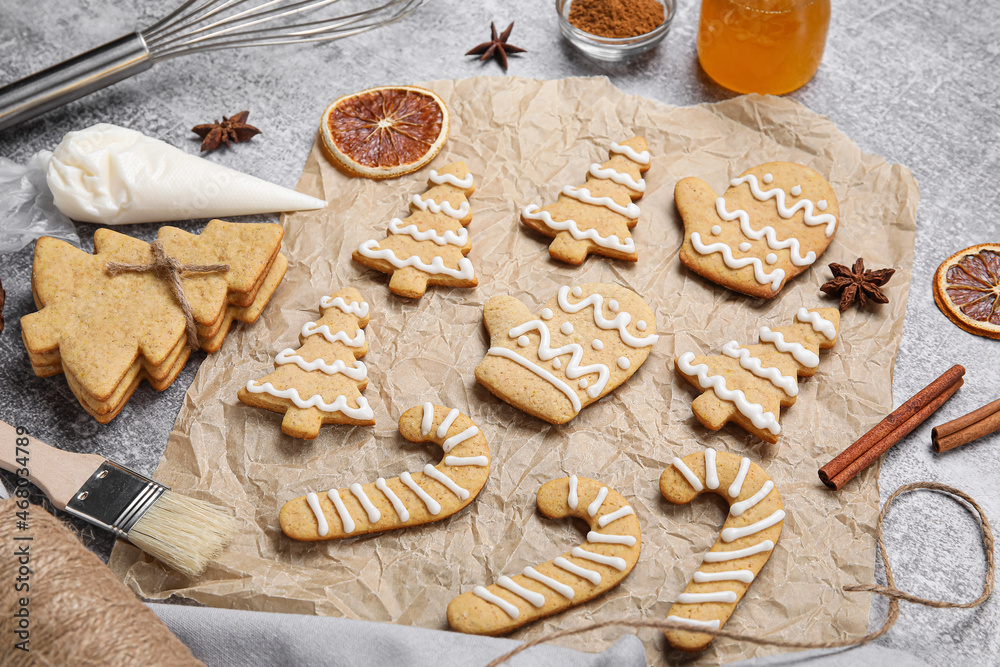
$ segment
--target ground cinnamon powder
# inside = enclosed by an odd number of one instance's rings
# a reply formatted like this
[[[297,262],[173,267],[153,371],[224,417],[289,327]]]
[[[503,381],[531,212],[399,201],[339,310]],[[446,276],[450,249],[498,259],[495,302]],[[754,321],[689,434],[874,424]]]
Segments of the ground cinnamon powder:
[[[655,0],[573,0],[568,18],[570,23],[579,29],[591,34],[613,38],[635,37],[651,31],[665,21],[664,6]]]

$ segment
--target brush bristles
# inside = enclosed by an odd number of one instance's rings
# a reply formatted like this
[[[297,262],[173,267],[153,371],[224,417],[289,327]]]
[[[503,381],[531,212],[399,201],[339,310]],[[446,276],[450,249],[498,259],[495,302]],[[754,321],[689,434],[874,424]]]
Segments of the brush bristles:
[[[235,529],[234,519],[216,506],[209,503],[167,490],[136,523],[128,533],[129,542],[169,566],[192,577],[199,575],[230,541]]]

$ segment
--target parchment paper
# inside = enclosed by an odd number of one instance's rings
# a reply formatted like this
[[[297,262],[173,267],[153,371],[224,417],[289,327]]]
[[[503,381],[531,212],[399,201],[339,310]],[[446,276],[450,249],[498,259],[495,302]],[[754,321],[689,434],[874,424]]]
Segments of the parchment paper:
[[[432,167],[463,159],[476,177],[470,254],[481,283],[474,290],[433,288],[419,301],[397,298],[387,290],[387,277],[351,262],[349,253],[367,238],[382,239],[390,217],[404,215],[410,194],[424,191],[428,169],[387,183],[346,177],[331,167],[314,145],[297,189],[330,201],[326,210],[286,215],[284,251],[292,262],[284,282],[259,323],[231,332],[222,350],[202,363],[155,476],[177,491],[232,506],[242,526],[234,545],[200,579],[186,580],[122,542],[112,552],[112,569],[139,594],[148,598],[187,597],[212,606],[347,617],[444,629],[446,605],[459,593],[549,559],[583,541],[583,526],[544,519],[535,508],[535,491],[547,480],[573,473],[599,479],[629,498],[643,526],[643,553],[634,572],[606,596],[516,632],[520,640],[598,620],[663,617],[718,534],[726,509],[719,497],[676,508],[659,497],[658,478],[671,459],[708,446],[749,455],[766,469],[781,492],[788,515],[774,555],[735,612],[727,629],[824,642],[867,632],[870,597],[841,591],[843,585],[873,581],[877,466],[835,494],[819,484],[816,470],[890,411],[893,364],[902,332],[913,252],[918,190],[908,169],[864,153],[828,120],[787,99],[754,96],[683,109],[624,94],[602,77],[549,81],[481,77],[425,84],[443,96],[452,113],[451,136]],[[490,296],[511,293],[534,311],[563,284],[603,280],[628,285],[653,305],[661,338],[646,363],[627,383],[562,427],[552,427],[501,402],[474,381],[473,370],[488,348],[481,307]],[[841,202],[841,229],[824,257],[769,303],[746,298],[698,278],[677,261],[683,231],[672,197],[679,178],[699,175],[720,193],[744,168],[772,159],[811,165],[830,180]],[[888,286],[889,305],[846,312],[836,348],[824,353],[817,375],[801,381],[798,402],[782,412],[782,440],[771,447],[731,425],[715,434],[697,424],[690,407],[696,394],[671,368],[680,352],[715,353],[730,339],[754,343],[759,325],[786,325],[798,307],[836,304],[817,290],[829,277],[828,262],[851,263],[862,254],[869,266],[898,269]],[[437,524],[341,541],[299,544],[284,537],[277,524],[280,505],[297,495],[399,474],[439,460],[439,449],[407,443],[395,429],[400,413],[425,401],[457,407],[479,424],[491,445],[493,468],[486,487],[468,510]],[[316,318],[319,299],[345,285],[355,285],[371,305],[368,399],[376,412],[376,428],[324,427],[318,440],[305,442],[282,435],[279,414],[245,406],[235,399],[238,388],[270,371],[275,353],[295,346],[302,323]],[[635,236],[640,258],[636,265],[592,256],[579,268],[549,259],[547,241],[518,224],[519,206],[553,202],[563,184],[581,185],[589,163],[606,159],[609,141],[644,135],[654,158]],[[714,664],[776,651],[721,639],[696,659],[669,650],[659,632],[642,631],[651,665],[681,661]],[[611,628],[562,642],[586,650],[606,649],[624,630]]]

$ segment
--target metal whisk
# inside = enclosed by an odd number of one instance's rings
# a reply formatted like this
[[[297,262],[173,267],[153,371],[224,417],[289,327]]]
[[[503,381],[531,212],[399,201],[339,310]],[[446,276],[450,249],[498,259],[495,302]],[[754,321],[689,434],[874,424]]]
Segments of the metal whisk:
[[[365,6],[353,12],[295,22],[307,14],[335,4],[341,0],[187,0],[170,14],[146,29],[127,35],[52,67],[0,88],[0,131],[151,68],[157,62],[179,56],[206,51],[244,47],[328,41],[350,36],[391,23],[409,14],[422,4],[425,0],[374,0],[380,4],[354,2]]]

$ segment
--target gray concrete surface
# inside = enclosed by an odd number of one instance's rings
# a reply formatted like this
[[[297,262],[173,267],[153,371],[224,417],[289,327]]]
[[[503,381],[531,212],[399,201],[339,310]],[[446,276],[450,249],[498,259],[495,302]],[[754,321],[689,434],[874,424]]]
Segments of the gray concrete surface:
[[[957,486],[981,501],[992,518],[999,517],[1000,438],[995,436],[944,455],[934,455],[929,448],[930,427],[980,406],[1000,396],[1000,342],[971,336],[953,326],[934,306],[930,281],[938,262],[967,245],[1000,240],[1000,104],[1000,3],[938,2],[835,3],[825,59],[814,81],[790,96],[831,118],[864,149],[911,167],[921,187],[914,275],[893,390],[897,406],[955,362],[968,368],[967,385],[932,419],[888,454],[881,472],[883,500],[903,482],[933,480]],[[151,71],[0,136],[0,155],[23,162],[38,149],[51,148],[65,132],[101,121],[131,126],[195,152],[198,145],[190,126],[247,108],[264,134],[250,145],[216,152],[208,158],[291,187],[300,173],[321,110],[336,96],[369,86],[503,73],[494,62],[482,64],[461,54],[487,37],[491,19],[502,28],[515,19],[511,42],[530,51],[511,60],[511,74],[540,78],[604,74],[624,90],[681,106],[730,97],[698,68],[694,45],[699,2],[681,0],[671,33],[659,48],[629,65],[606,66],[587,61],[560,38],[552,2],[517,0],[466,3],[432,0],[418,14],[397,25],[339,42],[301,47],[215,52],[160,63]],[[196,355],[171,388],[160,394],[143,385],[116,421],[103,428],[82,412],[63,380],[34,378],[21,344],[18,317],[34,309],[30,292],[31,248],[0,258],[0,276],[7,291],[7,328],[0,337],[0,418],[27,428],[40,439],[71,450],[97,452],[148,473],[153,470],[202,355]],[[163,4],[149,0],[0,0],[0,82],[8,82],[152,22],[166,11]],[[939,495],[923,492],[902,498],[887,522],[888,545],[899,586],[924,597],[967,600],[977,596],[985,569],[973,515]],[[901,621],[879,644],[911,651],[931,664],[996,664],[1000,648],[1000,603],[994,600],[976,610],[933,610],[904,604]],[[107,556],[111,541],[81,525],[95,551]],[[133,227],[130,232],[151,241],[157,225]],[[880,625],[886,604],[874,604],[871,625]],[[95,227],[79,226],[88,249]],[[200,221],[179,225],[195,232]]]

